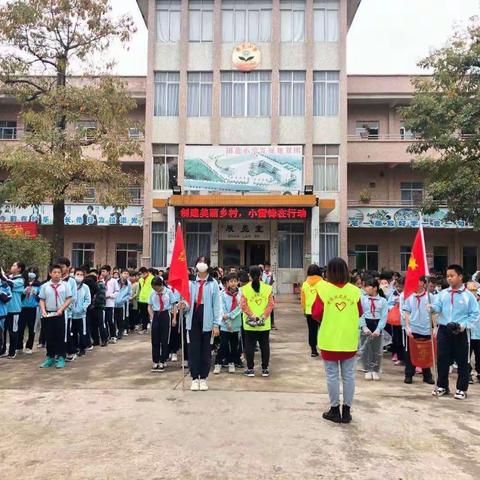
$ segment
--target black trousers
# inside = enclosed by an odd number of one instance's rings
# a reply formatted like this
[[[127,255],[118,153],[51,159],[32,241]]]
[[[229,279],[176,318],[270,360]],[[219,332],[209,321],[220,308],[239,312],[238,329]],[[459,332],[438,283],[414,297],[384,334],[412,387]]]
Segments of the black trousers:
[[[149,321],[148,307],[148,303],[138,302],[139,318],[140,322],[142,326],[142,330],[147,330],[147,328]]]
[[[270,315],[271,322],[271,326],[274,327],[275,325],[274,317],[275,319],[274,313],[275,313],[273,309]]]
[[[114,320],[117,331],[117,336],[119,340],[123,337],[123,333],[125,329],[126,329],[128,324],[126,321],[126,309],[125,305],[121,307],[115,307],[114,310]]]
[[[269,335],[270,331],[255,331],[245,330],[245,351],[247,362],[247,369],[254,369],[254,361],[255,349],[257,341],[258,341],[261,353],[262,369],[268,368],[269,364],[270,354]]]
[[[25,348],[29,349],[33,348],[35,333],[35,324],[36,320],[37,308],[35,307],[23,307],[19,319],[19,323],[17,343],[17,350],[23,350],[24,346],[24,333],[26,328],[28,328],[28,338],[26,343]]]
[[[415,374],[416,368],[411,362],[409,345],[408,344],[408,337],[406,341],[404,356],[405,366],[405,377],[413,377]],[[423,378],[428,379],[432,378],[431,368],[427,368],[422,370]],[[428,335],[423,335],[415,333],[411,333],[415,339],[426,339],[430,340],[432,336]]]
[[[107,342],[108,336],[105,320],[105,310],[98,308],[96,308],[86,313],[90,316],[91,329],[91,333],[93,344],[96,346],[100,345],[100,341],[103,343]]]
[[[44,322],[46,343],[46,348],[47,356],[51,358],[60,357],[65,357],[67,352],[67,340],[66,342],[67,320],[65,313],[64,315],[44,318]]]
[[[160,312],[155,312],[153,318],[151,330],[152,358],[153,363],[164,363],[167,361],[169,353],[170,320],[170,315],[169,311],[164,311]]]
[[[317,352],[318,333],[319,323],[312,318],[311,314],[306,314],[307,323],[308,327],[308,337],[309,345],[311,348],[312,352]]]
[[[438,329],[437,343],[438,341],[437,350],[438,379],[437,386],[449,390],[449,367],[454,360],[458,367],[458,374],[456,388],[465,392],[468,390],[469,380],[468,338],[466,331],[454,335],[446,326],[440,325]]]
[[[180,348],[181,339],[180,324],[179,317],[177,317],[177,323],[176,327],[171,326],[170,332],[169,349],[169,353],[174,353],[176,354]],[[171,322],[173,319],[173,315],[171,315]]]
[[[211,331],[203,332],[204,305],[192,307],[194,308],[191,329],[188,333],[189,337],[189,368],[192,379],[206,379],[209,374],[211,362]]]
[[[129,304],[128,309],[129,307],[129,313],[128,317],[129,321],[128,323],[129,327],[130,332],[131,331],[135,330],[135,326],[138,324],[139,320],[139,313],[138,308],[134,309],[132,304]]]
[[[220,334],[220,347],[217,354],[215,362],[217,364],[225,365],[230,363],[239,364],[240,360],[239,349],[239,332],[221,331]]]
[[[68,354],[74,354],[80,351],[84,352],[87,346],[87,337],[86,318],[73,318],[71,321],[71,333],[68,339]]]
[[[392,336],[392,340],[391,349],[392,354],[396,354],[399,361],[404,361],[404,351],[402,326],[394,326],[387,324],[385,330]]]
[[[107,329],[108,334],[110,338],[116,337],[117,333],[116,331],[116,327],[114,317],[114,307],[106,307],[105,310],[105,322]]]
[[[6,351],[7,338],[7,334],[9,338],[9,346],[8,355],[13,356],[16,352],[18,340],[18,330],[20,313],[7,313],[3,335],[3,344],[1,354],[4,354]]]
[[[470,372],[472,371],[471,358],[473,353],[475,356],[475,369],[477,374],[480,378],[480,340],[478,339],[472,339],[470,342]]]

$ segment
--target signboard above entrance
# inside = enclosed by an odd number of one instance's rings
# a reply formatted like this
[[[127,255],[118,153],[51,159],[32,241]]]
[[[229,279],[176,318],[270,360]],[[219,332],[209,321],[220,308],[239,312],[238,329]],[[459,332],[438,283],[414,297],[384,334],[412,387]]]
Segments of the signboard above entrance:
[[[219,240],[270,240],[270,222],[266,221],[261,222],[257,221],[235,222],[221,221],[219,225]]]
[[[273,207],[267,208],[248,208],[226,207],[210,208],[194,207],[192,208],[179,208],[177,216],[181,219],[267,219],[284,220],[307,219],[309,216],[309,208],[277,208]]]

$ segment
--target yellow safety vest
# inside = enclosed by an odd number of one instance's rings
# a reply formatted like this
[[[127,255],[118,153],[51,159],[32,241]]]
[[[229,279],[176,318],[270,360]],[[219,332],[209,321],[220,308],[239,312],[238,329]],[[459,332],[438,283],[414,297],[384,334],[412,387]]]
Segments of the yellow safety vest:
[[[326,281],[319,286],[318,291],[320,297],[324,304],[323,318],[321,324],[318,334],[318,346],[321,350],[339,352],[353,352],[358,349],[359,331],[359,321],[358,302],[361,296],[360,289],[348,282],[342,289]]]
[[[317,283],[311,284],[306,280],[302,285],[302,289],[304,293],[305,303],[304,308],[305,310],[305,314],[310,315],[312,310],[312,307],[317,295],[318,291],[318,287],[324,280],[320,279]]]
[[[149,300],[152,292],[153,291],[152,282],[154,278],[153,274],[149,274],[146,279],[142,278],[141,277],[139,281],[140,289],[139,297],[138,301],[141,303],[148,303]]]
[[[255,316],[260,317],[263,315],[268,304],[269,298],[272,292],[272,287],[260,281],[260,289],[258,293],[254,291],[251,285],[251,282],[241,288],[242,295],[244,296],[250,309]],[[265,318],[265,326],[253,327],[247,324],[248,316],[243,312],[243,326],[245,330],[254,331],[266,331],[271,329],[271,317]]]

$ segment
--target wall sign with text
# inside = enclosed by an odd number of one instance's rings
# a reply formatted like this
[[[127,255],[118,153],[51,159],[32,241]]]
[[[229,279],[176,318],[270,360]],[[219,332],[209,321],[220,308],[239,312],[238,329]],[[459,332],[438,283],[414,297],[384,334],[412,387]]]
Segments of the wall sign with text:
[[[251,208],[247,207],[190,207],[186,208],[181,208],[177,209],[177,218],[184,219],[230,219],[235,220],[246,219],[259,220],[263,219],[276,220],[304,220],[309,217],[310,209],[301,207],[299,208],[285,208],[281,207],[261,208],[255,207]]]
[[[222,220],[219,225],[219,240],[270,240],[270,221],[234,221]]]

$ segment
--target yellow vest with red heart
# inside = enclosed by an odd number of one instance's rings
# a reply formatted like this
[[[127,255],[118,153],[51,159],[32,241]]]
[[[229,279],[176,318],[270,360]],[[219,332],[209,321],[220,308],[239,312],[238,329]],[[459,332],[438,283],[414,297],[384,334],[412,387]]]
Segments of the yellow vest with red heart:
[[[358,349],[359,333],[359,320],[358,301],[360,300],[361,292],[357,287],[349,283],[342,288],[336,286],[324,280],[318,287],[318,293],[324,305],[323,316],[320,328],[318,334],[318,346],[321,350],[339,352],[353,352]]]
[[[246,300],[249,308],[256,317],[261,317],[264,313],[268,304],[268,300],[272,292],[272,287],[260,281],[260,288],[258,293],[252,287],[251,282],[247,284],[240,289],[243,296]],[[264,326],[253,327],[247,324],[248,316],[243,312],[243,326],[245,330],[254,331],[266,331],[271,329],[271,321],[270,317],[266,318]]]
[[[307,281],[303,282],[302,289],[304,294],[305,302],[304,308],[305,314],[310,315],[312,311],[312,307],[315,301],[317,294],[318,290],[318,286],[324,281],[321,278],[316,284],[311,284]]]

